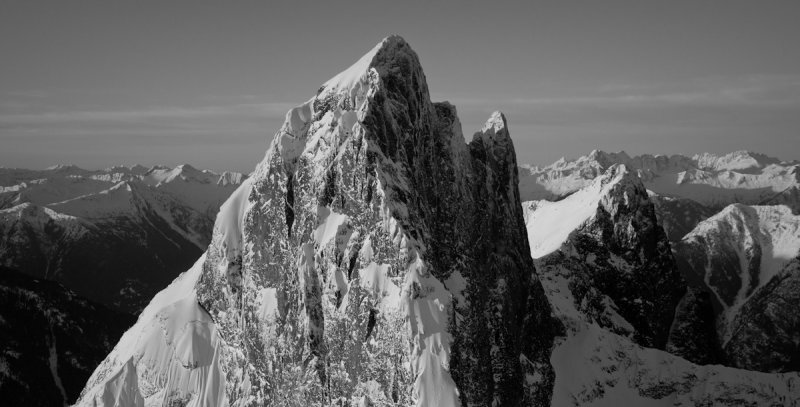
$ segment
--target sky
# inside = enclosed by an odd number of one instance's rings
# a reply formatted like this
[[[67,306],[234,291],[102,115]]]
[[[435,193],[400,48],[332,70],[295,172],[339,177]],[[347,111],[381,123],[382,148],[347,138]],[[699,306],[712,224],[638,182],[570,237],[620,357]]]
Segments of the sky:
[[[288,109],[310,98],[322,83],[350,65],[390,33],[403,36],[420,57],[434,101],[447,100],[456,105],[468,139],[496,109],[505,112],[520,163],[546,165],[563,156],[571,159],[596,149],[634,154],[719,153],[747,149],[790,160],[800,157],[800,1],[645,1],[392,1],[281,2],[273,1],[0,1],[0,166],[34,168],[70,163],[91,169],[120,164],[191,164],[200,168],[249,172],[259,163]]]

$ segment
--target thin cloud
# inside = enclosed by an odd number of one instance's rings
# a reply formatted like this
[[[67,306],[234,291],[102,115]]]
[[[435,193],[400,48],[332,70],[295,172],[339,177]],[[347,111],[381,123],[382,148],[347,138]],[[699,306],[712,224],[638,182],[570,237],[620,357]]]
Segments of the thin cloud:
[[[628,84],[615,84],[605,85],[594,88],[578,89],[578,96],[560,97],[561,96],[531,97],[526,96],[501,98],[453,98],[449,100],[457,106],[474,107],[484,107],[516,105],[522,107],[526,106],[585,107],[595,106],[636,108],[672,106],[734,106],[760,108],[800,108],[800,75],[750,75],[749,76],[704,78],[683,82],[644,85]],[[439,99],[448,99],[446,96]]]
[[[93,123],[136,122],[154,120],[168,121],[172,120],[201,119],[248,116],[259,117],[281,115],[294,105],[283,103],[248,103],[222,106],[184,107],[171,107],[148,109],[119,110],[107,111],[75,111],[31,113],[0,114],[0,124],[13,125],[75,123],[89,124]]]

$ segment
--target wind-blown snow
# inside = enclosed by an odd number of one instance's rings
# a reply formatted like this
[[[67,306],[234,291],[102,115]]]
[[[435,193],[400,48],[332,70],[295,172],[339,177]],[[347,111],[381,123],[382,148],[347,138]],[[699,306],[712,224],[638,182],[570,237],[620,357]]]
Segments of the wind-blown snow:
[[[136,324],[125,333],[110,355],[94,372],[87,385],[88,391],[80,398],[78,405],[110,406],[115,405],[141,405],[137,400],[143,397],[145,406],[166,405],[173,400],[186,400],[189,406],[218,406],[224,403],[225,378],[219,364],[221,341],[211,318],[197,302],[194,287],[201,273],[205,258],[204,254],[191,269],[180,276],[169,286],[156,295],[140,316]],[[122,404],[118,404],[119,392],[125,392]],[[137,373],[145,382],[137,383]],[[139,389],[144,393],[137,397]],[[104,386],[93,386],[103,382]]]
[[[387,307],[396,308],[400,306],[400,288],[395,285],[388,276],[389,265],[370,262],[365,269],[359,270],[360,279],[362,287],[368,290],[379,302],[382,309]]]
[[[245,215],[250,206],[249,196],[251,191],[254,178],[248,178],[236,190],[221,207],[215,223],[215,229],[219,231],[223,236],[222,240],[229,254],[228,259],[233,259],[236,253],[240,253],[242,248],[244,224]]]
[[[460,405],[457,388],[449,372],[450,344],[452,339],[448,329],[448,309],[451,305],[451,296],[442,283],[425,271],[425,267],[418,256],[416,261],[411,264],[403,291],[405,308],[409,319],[412,340],[412,354],[416,355],[414,362],[414,372],[417,378],[414,385],[418,407],[436,406],[455,407]],[[426,296],[414,298],[412,294],[415,286],[428,287],[433,289]]]
[[[365,79],[370,69],[371,64],[376,55],[384,46],[386,42],[392,40],[393,37],[389,37],[361,57],[358,61],[323,84],[321,88],[326,93],[336,94],[345,92],[350,95],[358,91]]]
[[[319,221],[319,225],[315,231],[313,238],[320,248],[324,246],[336,236],[340,226],[347,221],[347,216],[333,211],[326,207],[320,206],[317,211]]]
[[[136,368],[132,359],[129,359],[121,368],[104,383],[101,390],[100,399],[93,402],[91,406],[106,406],[145,407],[145,402],[139,390]]]

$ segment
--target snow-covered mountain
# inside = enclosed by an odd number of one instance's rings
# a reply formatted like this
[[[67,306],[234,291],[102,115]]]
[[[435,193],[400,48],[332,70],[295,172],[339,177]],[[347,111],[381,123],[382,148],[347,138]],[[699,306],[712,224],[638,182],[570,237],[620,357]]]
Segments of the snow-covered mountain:
[[[556,376],[552,406],[610,405],[679,406],[712,405],[797,405],[798,373],[768,374],[720,366],[717,340],[713,332],[714,316],[706,291],[687,283],[678,271],[665,234],[656,218],[656,198],[647,192],[641,179],[623,165],[613,164],[595,177],[587,186],[556,202],[534,201],[523,203],[530,246],[542,284],[555,313],[567,329],[566,339],[559,339],[551,357]],[[757,313],[767,313],[777,305],[788,305],[773,298],[758,303]],[[797,333],[796,317],[788,315],[781,328]],[[796,286],[776,283],[785,299]],[[744,348],[766,349],[747,341],[757,337],[752,335],[742,342]],[[765,333],[771,328],[762,324],[751,331]],[[782,313],[794,313],[795,305]],[[798,234],[793,230],[785,230],[786,235]],[[709,365],[701,366],[685,358]]]
[[[658,224],[653,204],[639,177],[622,165],[614,165],[586,187],[557,202],[537,201],[524,203],[527,232],[531,255],[536,261],[540,275],[553,275],[567,289],[581,311],[602,327],[619,334],[628,336],[641,345],[663,349],[666,345],[675,307],[685,292],[685,282],[677,270],[666,235]]]
[[[417,56],[400,37],[388,37],[351,67],[321,86],[316,96],[287,113],[286,119],[254,173],[224,204],[217,220],[212,244],[196,264],[157,296],[89,380],[79,405],[161,405],[176,401],[190,405],[328,405],[337,404],[438,406],[548,404],[554,379],[549,355],[554,337],[562,329],[552,316],[528,252],[519,197],[515,155],[504,117],[496,112],[466,145],[454,105],[432,102]]]
[[[677,245],[676,250],[683,273],[697,285],[712,294],[709,301],[715,312],[715,329],[724,360],[733,366],[762,371],[800,371],[800,318],[796,311],[800,305],[800,234],[800,217],[785,205],[767,206],[752,206],[733,204],[700,224]]]
[[[122,334],[136,320],[132,316],[112,311],[98,304],[87,301],[57,283],[36,279],[10,269],[0,266],[0,345],[0,399],[5,406],[62,406],[76,401],[88,377]]]
[[[57,166],[44,170],[0,169],[0,264],[15,268],[33,276],[58,281],[81,294],[104,304],[130,311],[139,311],[153,295],[193,262],[210,241],[214,219],[221,204],[246,177],[237,173],[217,174],[183,165],[175,168],[114,167],[105,170],[91,171],[72,166]]]
[[[572,160],[561,159],[546,167],[523,165],[520,169],[520,189],[523,200],[555,199],[569,194],[587,185],[612,165],[623,164],[641,177],[647,189],[664,196],[688,198],[703,205],[718,209],[732,203],[759,204],[774,197],[800,188],[800,161],[784,162],[761,154],[744,151],[739,151],[720,156],[706,153],[688,157],[680,155],[644,155],[631,157],[624,152],[611,153],[595,150],[588,155]]]
[[[546,167],[520,165],[520,189],[523,201],[536,200],[558,200],[587,186],[613,165],[624,165],[639,176],[648,190],[655,205],[658,219],[672,243],[677,242],[701,222],[731,203],[756,204],[785,204],[800,214],[800,161],[784,162],[762,154],[740,151],[722,155],[703,153],[690,157],[679,155],[644,155],[631,157],[624,152],[611,153],[595,150],[588,155],[572,160],[561,159]]]

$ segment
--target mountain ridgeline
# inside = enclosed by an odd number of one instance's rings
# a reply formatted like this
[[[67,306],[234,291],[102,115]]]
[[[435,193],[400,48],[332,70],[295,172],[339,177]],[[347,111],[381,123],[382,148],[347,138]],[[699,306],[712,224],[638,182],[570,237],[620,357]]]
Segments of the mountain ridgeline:
[[[60,282],[81,295],[110,307],[132,313],[139,312],[154,294],[164,287],[196,260],[210,240],[214,221],[220,205],[244,179],[243,174],[200,171],[186,164],[173,168],[115,167],[103,170],[91,171],[72,166],[58,166],[44,170],[0,169],[0,262],[34,277]]]
[[[504,117],[496,112],[467,145],[453,105],[432,102],[417,56],[400,37],[389,37],[347,70],[325,83],[311,100],[291,110],[254,175],[237,190],[221,210],[209,250],[193,268],[156,297],[87,384],[80,405],[138,404],[152,400],[190,400],[198,405],[238,404],[319,405],[362,399],[377,404],[462,405],[532,405],[550,402],[554,375],[549,359],[554,338],[563,329],[552,314],[529,255],[519,194],[515,154]],[[171,355],[181,363],[169,363],[150,355]],[[159,343],[177,343],[164,349]]]

